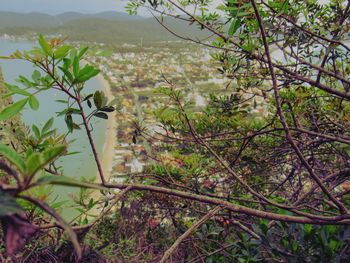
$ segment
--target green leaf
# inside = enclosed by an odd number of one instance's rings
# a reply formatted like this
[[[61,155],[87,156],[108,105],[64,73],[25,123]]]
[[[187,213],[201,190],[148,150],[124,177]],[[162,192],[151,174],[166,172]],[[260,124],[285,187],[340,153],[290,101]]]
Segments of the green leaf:
[[[19,214],[24,212],[22,208],[18,205],[15,198],[7,193],[0,189],[0,218],[5,216],[9,216],[15,214]]]
[[[69,46],[66,45],[62,46],[56,49],[54,53],[55,58],[60,59],[64,58],[68,53],[70,50],[70,46]]]
[[[230,37],[234,35],[241,25],[241,20],[239,18],[235,18],[232,22],[228,31],[228,34]]]
[[[32,95],[30,96],[29,97],[29,104],[31,108],[32,109],[36,111],[37,109],[38,111],[39,106],[39,102],[36,98],[36,97]]]
[[[34,124],[33,123],[32,128],[33,132],[37,139],[40,139],[41,138],[41,134],[39,128]]]
[[[0,112],[0,121],[3,121],[8,119],[14,116],[22,110],[28,101],[27,97],[26,99],[23,99],[7,107]]]
[[[88,205],[88,209],[92,209],[94,207],[95,203],[93,198],[91,198]]]
[[[32,50],[27,52],[29,55],[32,55],[36,57],[37,58],[44,58],[46,56],[44,51],[39,47],[34,47]]]
[[[92,104],[90,100],[87,100],[87,104],[89,108],[92,108]]]
[[[49,132],[43,133],[41,135],[41,139],[43,139],[49,136],[50,136],[56,132],[56,128],[55,130],[47,131]]]
[[[41,153],[33,153],[27,158],[26,163],[27,169],[27,173],[30,177],[34,175],[41,169],[61,155],[66,149],[67,148],[63,145],[59,145],[48,149]]]
[[[242,49],[246,51],[251,52],[254,48],[255,47],[254,44],[250,43],[248,43],[246,44],[241,46]]]
[[[313,228],[314,227],[310,224],[305,224],[304,227],[304,231],[306,235],[310,234]]]
[[[239,12],[237,15],[237,17],[242,17],[247,16],[253,13],[251,12],[253,11],[249,11],[247,12]]]
[[[85,182],[74,179],[69,177],[61,176],[50,175],[46,175],[38,179],[37,183],[41,185],[45,184],[54,185],[61,185],[65,186],[78,187],[95,189],[104,190],[108,190],[108,189],[99,185]]]
[[[46,133],[48,131],[52,128],[54,122],[54,118],[53,117],[49,119],[45,124],[42,129],[42,133]]]
[[[47,56],[51,56],[51,58],[53,54],[52,49],[50,45],[41,34],[39,37],[39,41],[38,41],[40,46]]]
[[[18,79],[17,81],[16,79],[16,81],[21,83],[27,87],[27,88],[31,88],[36,86],[36,83],[34,83],[27,79],[25,76],[21,75],[20,75]]]
[[[80,63],[78,55],[77,57],[76,55],[73,59],[73,74],[76,79],[79,74],[80,65],[78,64]]]
[[[45,165],[49,163],[54,160],[65,152],[66,148],[66,146],[62,145],[58,146],[56,146],[48,149],[43,152],[42,155],[43,159],[42,160]]]
[[[25,90],[20,88],[19,87],[15,85],[11,85],[7,83],[4,83],[7,89],[11,92],[15,94],[17,94],[25,96],[31,96],[31,94]]]
[[[79,59],[81,59],[85,54],[88,50],[90,48],[86,47],[82,47],[84,48],[81,48],[78,55]]]
[[[33,153],[27,158],[26,163],[27,171],[26,171],[28,176],[31,177],[37,173],[42,167],[41,155],[38,153]]]
[[[61,111],[62,112],[57,112],[58,116],[61,116],[67,114],[76,114],[80,115],[81,113],[82,112],[78,109],[74,108],[68,108]]]
[[[100,109],[102,107],[103,99],[103,93],[100,91],[96,91],[94,95],[94,103],[97,109]]]
[[[54,100],[57,102],[67,104],[67,101],[65,100]]]
[[[295,253],[297,253],[299,246],[298,242],[294,240],[292,242],[292,251]]]
[[[23,173],[26,169],[26,166],[24,161],[20,155],[18,154],[12,149],[4,145],[0,144],[0,154],[4,156],[8,161],[17,167],[19,171]]]
[[[329,248],[332,255],[334,254],[340,243],[340,242],[333,239],[331,239],[329,243]]]
[[[80,130],[81,130],[81,128],[78,124],[74,123],[73,124],[73,129]]]
[[[65,154],[65,156],[72,155],[80,154],[82,152],[76,151],[72,152],[69,152]]]
[[[72,83],[74,79],[73,76],[69,70],[63,67],[59,66],[58,68],[62,71],[64,75],[68,80],[71,84]]]
[[[66,114],[65,119],[66,124],[69,131],[70,132],[74,131],[73,130],[73,120],[71,114]]]
[[[72,60],[68,58],[64,58],[63,61],[63,68],[65,69],[69,69],[70,65],[71,67]]]
[[[98,112],[93,115],[99,118],[106,119],[108,119],[108,115],[105,113],[102,112]]]
[[[100,110],[100,111],[109,112],[114,112],[115,110],[116,109],[112,106],[104,106],[106,107],[102,107]]]
[[[81,69],[78,76],[77,77],[76,82],[81,83],[81,82],[85,82],[90,79],[94,77],[100,73],[100,70],[97,69],[92,66],[88,65],[85,65],[83,69]]]
[[[41,77],[41,73],[37,70],[34,70],[33,75],[32,73],[32,78],[34,82],[38,83],[39,82]]]
[[[90,94],[86,96],[83,100],[84,101],[86,101],[93,97],[94,94]]]

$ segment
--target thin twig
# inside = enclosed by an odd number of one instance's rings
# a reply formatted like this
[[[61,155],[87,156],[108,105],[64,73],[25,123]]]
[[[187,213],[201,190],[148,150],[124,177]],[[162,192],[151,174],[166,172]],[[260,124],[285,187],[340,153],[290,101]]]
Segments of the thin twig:
[[[210,211],[203,217],[198,221],[193,224],[185,233],[181,235],[165,253],[160,261],[160,263],[165,263],[167,260],[174,252],[181,243],[183,241],[187,238],[199,227],[216,214],[223,208],[219,206],[217,206],[217,207]]]

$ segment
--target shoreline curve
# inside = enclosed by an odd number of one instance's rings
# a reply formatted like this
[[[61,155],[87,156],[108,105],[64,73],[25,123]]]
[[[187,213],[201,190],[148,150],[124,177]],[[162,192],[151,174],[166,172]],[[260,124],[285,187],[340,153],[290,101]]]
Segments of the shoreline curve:
[[[108,182],[111,176],[112,169],[113,164],[114,150],[116,143],[116,120],[115,116],[117,115],[115,111],[108,114],[109,117],[107,121],[105,136],[105,140],[100,157],[101,164],[102,168],[105,178],[106,182]],[[112,93],[110,84],[109,83],[102,74],[98,74],[97,78],[101,85],[102,90],[105,94],[108,100],[108,102],[113,101],[114,97]],[[100,182],[101,180],[97,171],[97,181]]]

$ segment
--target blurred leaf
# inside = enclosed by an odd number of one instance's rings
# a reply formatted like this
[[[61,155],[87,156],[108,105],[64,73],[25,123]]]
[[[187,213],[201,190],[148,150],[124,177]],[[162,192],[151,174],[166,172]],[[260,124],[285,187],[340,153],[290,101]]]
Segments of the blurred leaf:
[[[85,97],[84,97],[83,101],[87,101],[88,100],[94,96],[94,94],[90,94],[88,95]]]
[[[19,214],[24,212],[22,208],[18,205],[15,198],[9,194],[0,189],[0,218],[6,216],[7,216],[15,214]]]
[[[102,111],[107,112],[111,112],[115,111],[115,108],[112,106],[106,106],[104,107],[103,107],[99,110]]]
[[[66,69],[63,67],[59,66],[58,68],[64,73],[64,75],[69,82],[72,83],[74,79],[71,73],[68,69]]]
[[[65,120],[67,127],[70,133],[71,132],[73,131],[73,120],[71,114],[66,114]]]
[[[81,48],[78,55],[79,59],[80,59],[85,55],[89,48],[90,47],[85,47]]]
[[[90,100],[87,100],[87,104],[89,108],[92,108],[92,104]]]
[[[53,53],[52,49],[48,42],[47,42],[43,36],[44,35],[40,35],[39,38],[39,44],[47,56],[51,56],[52,58]]]
[[[41,136],[40,131],[38,127],[34,124],[32,125],[32,129],[34,133],[34,134],[38,140],[39,138],[40,140]]]
[[[94,94],[94,103],[97,109],[100,109],[102,107],[103,99],[103,93],[100,91],[96,91]]]
[[[55,100],[55,101],[60,103],[67,104],[67,101],[65,100]]]
[[[31,177],[37,173],[42,167],[42,163],[40,154],[38,153],[32,153],[26,160],[26,165],[27,169],[26,171],[28,176]]]
[[[20,88],[19,87],[15,85],[11,85],[7,83],[4,83],[7,89],[11,92],[15,94],[23,95],[26,96],[30,96],[31,94],[25,90]]]
[[[79,63],[80,63],[79,58],[78,56],[74,56],[73,61],[73,65],[72,63],[73,69],[73,74],[75,78],[77,78],[79,73],[80,66]]]
[[[108,115],[105,113],[102,112],[98,112],[93,115],[99,118],[106,119],[108,119]]]
[[[31,88],[36,86],[36,83],[34,83],[27,79],[25,76],[21,75],[20,75],[16,81],[23,84],[24,85],[28,88]]]
[[[78,76],[76,78],[76,82],[78,83],[85,82],[90,79],[94,77],[100,73],[100,70],[99,70],[94,67],[89,65],[85,65],[79,72]]]
[[[68,53],[70,50],[70,46],[65,45],[63,46],[62,46],[56,49],[54,53],[55,57],[55,58],[60,59],[64,58]]]
[[[34,70],[33,75],[32,73],[32,78],[34,82],[38,83],[39,82],[41,77],[41,73],[37,70]]]
[[[78,124],[74,123],[73,124],[73,129],[80,130],[81,130],[81,128]]]
[[[26,166],[24,161],[20,155],[18,154],[12,149],[2,144],[0,144],[0,154],[4,156],[9,162],[16,166],[19,170],[19,171],[23,173],[26,169]]]
[[[48,149],[44,151],[41,153],[33,153],[29,156],[27,160],[26,159],[27,172],[30,177],[37,173],[39,170],[43,168],[48,164],[53,161],[63,153],[66,149],[67,148],[63,145],[59,145],[61,146],[56,146]]]
[[[29,97],[29,104],[31,108],[32,109],[36,111],[37,109],[38,111],[39,106],[39,102],[36,98],[36,97],[32,95],[30,96]]]
[[[24,99],[20,100],[13,104],[3,109],[1,113],[0,111],[0,121],[3,121],[8,119],[14,116],[22,110],[28,101],[27,97],[26,99]]]
[[[56,146],[48,149],[43,152],[42,154],[43,160],[42,160],[44,165],[45,165],[51,162],[64,153],[66,149],[66,146],[62,145],[58,146]]]
[[[230,37],[234,35],[241,25],[241,20],[239,18],[235,18],[232,22],[228,31],[228,34]]]
[[[42,129],[42,134],[46,133],[48,131],[52,128],[54,122],[54,118],[53,117],[49,119],[45,124]]]

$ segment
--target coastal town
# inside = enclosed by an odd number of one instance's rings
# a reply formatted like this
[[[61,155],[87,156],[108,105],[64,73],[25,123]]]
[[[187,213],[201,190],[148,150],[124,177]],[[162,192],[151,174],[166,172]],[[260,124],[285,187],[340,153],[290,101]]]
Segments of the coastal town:
[[[210,94],[220,93],[230,95],[233,86],[238,83],[226,77],[220,72],[219,67],[210,50],[187,42],[179,41],[165,41],[150,45],[126,43],[118,45],[109,45],[102,43],[93,43],[81,41],[66,41],[66,43],[81,48],[89,45],[91,51],[86,61],[98,68],[101,72],[100,77],[103,81],[102,85],[106,93],[110,93],[110,101],[114,97],[117,102],[117,111],[112,120],[113,125],[107,125],[105,144],[110,144],[109,138],[113,138],[114,146],[109,145],[101,146],[102,152],[101,158],[105,167],[105,173],[109,175],[110,180],[119,182],[127,180],[130,176],[142,173],[147,165],[153,163],[153,153],[162,147],[162,141],[154,139],[153,135],[161,134],[165,131],[157,121],[156,112],[168,105],[169,98],[160,91],[162,87],[166,87],[170,84],[184,92],[186,102],[190,102],[194,105],[194,109],[200,109],[206,106]],[[262,102],[258,102],[250,113],[264,114],[264,106]],[[5,34],[0,39],[7,41],[23,41],[25,39]],[[149,137],[135,136],[139,128],[147,131]],[[47,37],[60,37],[55,35]]]
[[[130,174],[138,174],[144,171],[145,167],[152,162],[152,152],[157,150],[156,146],[161,146],[161,141],[152,139],[154,134],[163,132],[161,126],[156,120],[155,112],[168,104],[169,98],[159,90],[170,83],[184,92],[186,101],[192,103],[194,107],[200,109],[206,105],[210,94],[220,91],[224,94],[230,92],[227,86],[232,85],[232,81],[224,77],[217,67],[209,49],[204,47],[200,47],[189,42],[177,41],[166,41],[154,43],[152,45],[140,43],[126,43],[115,45],[95,42],[75,41],[64,40],[66,44],[81,48],[89,45],[90,52],[86,62],[100,69],[103,89],[118,101],[117,111],[113,125],[107,125],[105,144],[109,143],[108,138],[112,138],[115,144],[112,154],[110,145],[107,147],[101,146],[101,158],[105,167],[105,171],[111,180],[125,181]],[[4,41],[23,42],[29,43],[36,42],[36,36],[25,37],[2,34],[0,39]],[[146,139],[140,136],[135,140],[135,133],[138,126],[146,129],[150,137]],[[63,37],[59,35],[53,34],[45,37],[50,38]],[[112,160],[106,160],[105,156],[113,155]],[[110,129],[116,129],[111,133]]]
[[[146,129],[151,135],[157,132],[161,133],[162,129],[155,119],[155,111],[166,104],[168,99],[165,95],[158,92],[161,87],[166,86],[169,82],[186,92],[186,101],[192,101],[195,107],[204,107],[211,91],[222,89],[224,93],[225,85],[229,84],[229,80],[225,78],[215,68],[208,49],[181,42],[169,42],[161,43],[157,46],[146,46],[126,44],[114,49],[109,56],[91,56],[88,62],[99,67],[104,77],[108,82],[112,92],[118,101],[119,107],[116,117],[116,142],[111,170],[109,171],[111,180],[121,181],[125,180],[125,175],[141,173],[148,164],[152,162],[152,154],[150,144],[154,147],[161,143],[159,141],[142,138],[135,139],[135,127],[139,125]]]

